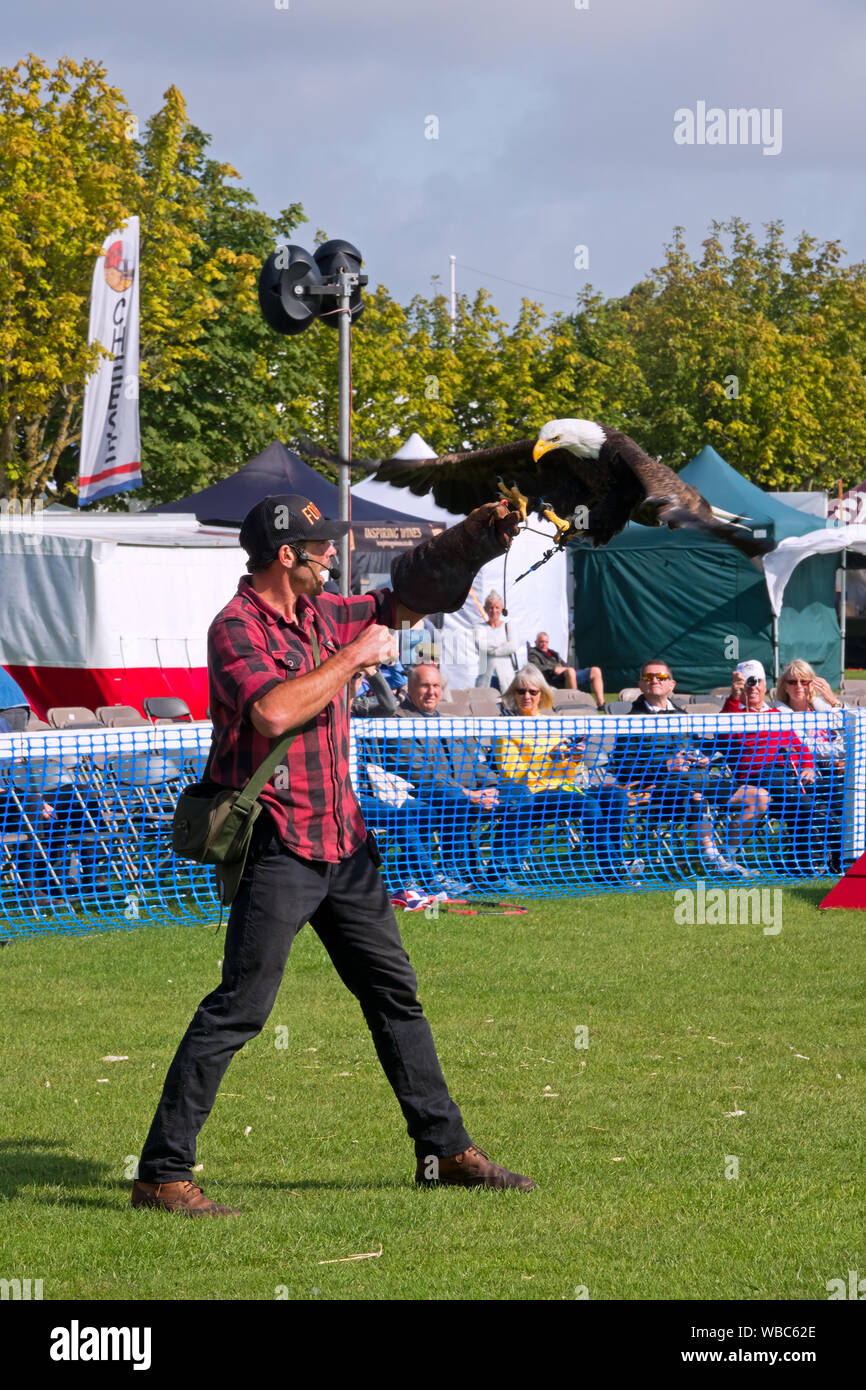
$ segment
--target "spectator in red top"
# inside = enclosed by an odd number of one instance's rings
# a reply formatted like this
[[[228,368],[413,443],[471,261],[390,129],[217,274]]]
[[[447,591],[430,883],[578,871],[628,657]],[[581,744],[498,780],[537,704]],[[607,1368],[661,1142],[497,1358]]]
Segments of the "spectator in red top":
[[[327,520],[304,496],[267,497],[245,517],[240,536],[250,571],[209,631],[210,705],[215,729],[210,774],[218,786],[242,788],[274,743],[292,729],[298,733],[261,797],[264,806],[228,922],[221,984],[201,1002],[170,1067],[133,1186],[132,1204],[195,1215],[228,1216],[237,1212],[211,1202],[192,1181],[196,1141],[234,1053],[263,1028],[275,1000],[293,938],[308,920],[321,939],[345,985],[357,996],[384,1070],[400,1104],[416,1150],[416,1183],[530,1189],[535,1183],[492,1162],[470,1139],[443,1077],[428,1023],[417,997],[417,986],[349,777],[347,685],[357,670],[390,658],[392,625],[416,622],[423,613],[461,608],[480,565],[507,550],[519,519],[504,502],[484,504],[456,526],[394,560],[391,588],[350,599],[323,592],[326,580],[334,577],[335,538],[346,533],[349,523]]]
[[[772,730],[764,727],[753,732],[732,732],[729,762],[735,781],[762,790],[758,809],[784,821],[791,827],[798,870],[811,866],[811,839],[820,837],[821,827],[813,825],[815,809],[814,797],[815,767],[812,754],[791,729]],[[766,703],[766,677],[762,662],[749,659],[738,664],[733,673],[731,691],[722,708],[722,713],[737,712],[780,716],[780,711]]]
[[[769,731],[742,734],[742,750],[733,768],[736,779],[753,783],[789,767],[804,786],[815,781],[814,761],[812,754],[791,730]],[[722,708],[722,712],[738,712],[779,714],[766,701],[766,678],[763,666],[760,662],[752,660],[739,663],[733,674],[731,691]]]

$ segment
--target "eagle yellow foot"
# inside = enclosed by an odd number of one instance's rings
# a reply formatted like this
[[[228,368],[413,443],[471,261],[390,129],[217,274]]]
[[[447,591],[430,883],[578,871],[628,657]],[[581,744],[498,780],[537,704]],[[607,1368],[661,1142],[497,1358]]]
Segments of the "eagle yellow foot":
[[[542,513],[543,517],[556,527],[556,534],[554,540],[555,545],[559,546],[579,533],[571,521],[564,520],[549,507],[545,507]]]
[[[527,519],[528,504],[529,500],[514,484],[509,488],[504,484],[503,479],[498,479],[498,489],[501,495],[518,511],[521,521],[525,523]]]

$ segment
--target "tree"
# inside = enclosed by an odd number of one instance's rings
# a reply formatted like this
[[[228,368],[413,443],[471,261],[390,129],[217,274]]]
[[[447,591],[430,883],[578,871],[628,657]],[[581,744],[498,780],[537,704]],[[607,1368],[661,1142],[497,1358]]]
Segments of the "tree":
[[[842,250],[837,242],[822,243],[803,232],[790,250],[785,247],[782,223],[769,223],[761,245],[746,224],[737,218],[713,223],[699,262],[688,255],[683,228],[676,227],[663,264],[622,299],[585,304],[573,322],[580,344],[593,337],[592,353],[606,360],[627,338],[633,371],[599,379],[598,416],[629,429],[647,450],[677,468],[710,442],[741,472],[763,487],[830,486],[838,476],[850,484],[861,479],[866,451],[866,343],[866,266],[841,267]]]
[[[219,248],[211,249],[194,265],[194,253],[203,246],[200,230],[206,211],[201,190],[186,168],[190,162],[189,131],[182,94],[173,86],[165,93],[164,106],[149,122],[143,143],[135,139],[135,122],[120,91],[107,83],[103,65],[61,58],[54,70],[32,55],[14,67],[0,70],[0,438],[0,496],[27,499],[39,496],[63,460],[67,478],[75,471],[71,453],[79,437],[84,381],[103,353],[86,342],[91,276],[104,237],[135,213],[140,216],[142,257],[149,267],[141,291],[141,387],[163,388],[195,352],[203,325],[219,308],[212,287],[224,277],[229,257]]]

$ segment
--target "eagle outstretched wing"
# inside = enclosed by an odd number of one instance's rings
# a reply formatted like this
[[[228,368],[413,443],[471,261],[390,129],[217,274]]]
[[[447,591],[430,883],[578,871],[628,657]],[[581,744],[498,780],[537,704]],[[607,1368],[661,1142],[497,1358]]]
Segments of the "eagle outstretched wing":
[[[543,427],[539,440],[523,440],[494,447],[414,460],[397,457],[377,460],[352,459],[352,466],[363,466],[379,480],[407,489],[417,496],[431,494],[438,505],[455,514],[465,514],[495,497],[500,481],[519,490],[540,517],[548,507],[561,518],[571,518],[578,508],[584,509],[578,534],[595,546],[604,545],[631,520],[647,526],[687,527],[715,534],[751,556],[764,552],[769,544],[755,540],[741,518],[712,507],[703,496],[666,465],[646,454],[632,438],[616,430],[587,421],[557,421]],[[303,438],[298,446],[300,453],[334,464],[342,462],[339,456]],[[571,448],[567,429],[556,434],[554,427],[574,426]],[[586,447],[587,436],[595,440],[592,449]]]

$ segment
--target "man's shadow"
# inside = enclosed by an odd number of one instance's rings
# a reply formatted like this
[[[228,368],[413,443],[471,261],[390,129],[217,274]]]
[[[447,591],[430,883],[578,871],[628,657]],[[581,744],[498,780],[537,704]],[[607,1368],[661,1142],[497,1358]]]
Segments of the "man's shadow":
[[[47,1204],[77,1207],[116,1208],[116,1193],[122,1193],[128,1202],[132,1179],[121,1178],[104,1163],[70,1154],[65,1144],[59,1140],[34,1136],[0,1139],[0,1201],[12,1199],[24,1189],[43,1186],[51,1189],[40,1199]],[[265,1190],[332,1190],[337,1191],[383,1189],[405,1186],[405,1180],[365,1181],[361,1178],[348,1179],[344,1182],[303,1177],[295,1180],[252,1180],[246,1185]],[[92,1189],[92,1195],[81,1190]]]
[[[63,1141],[44,1137],[29,1136],[0,1139],[0,1200],[11,1200],[23,1189],[44,1186],[54,1189],[41,1199],[50,1204],[84,1206],[113,1204],[105,1201],[105,1189],[126,1187],[111,1174],[107,1165],[71,1154]],[[79,1193],[82,1188],[98,1189],[103,1195],[90,1201]]]

